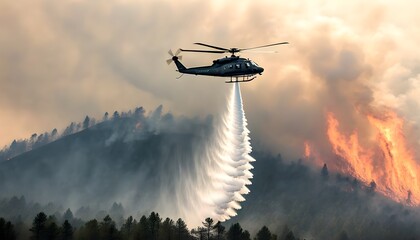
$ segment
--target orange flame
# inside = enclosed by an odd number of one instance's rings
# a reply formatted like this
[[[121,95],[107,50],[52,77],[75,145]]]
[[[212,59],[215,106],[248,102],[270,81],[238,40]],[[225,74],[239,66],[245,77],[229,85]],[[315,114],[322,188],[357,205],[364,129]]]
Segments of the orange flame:
[[[416,162],[412,153],[407,146],[403,131],[403,120],[392,112],[386,112],[383,118],[379,118],[372,115],[367,116],[369,122],[373,128],[377,133],[377,147],[365,148],[361,146],[359,142],[358,133],[355,131],[348,137],[339,131],[339,123],[333,113],[328,113],[327,118],[328,127],[327,134],[335,154],[344,160],[342,166],[340,165],[337,170],[345,173],[350,174],[366,183],[373,181],[377,184],[377,190],[387,196],[397,201],[411,204],[420,205],[420,193],[419,184],[420,180],[419,167]]]
[[[306,141],[304,142],[304,146],[305,158],[306,158],[308,159],[311,155],[311,149],[308,142]]]
[[[372,154],[371,152],[364,149],[359,145],[358,136],[357,132],[353,132],[348,138],[338,131],[339,124],[338,121],[332,113],[328,113],[327,119],[328,123],[328,127],[327,134],[330,141],[332,145],[334,152],[343,159],[347,161],[344,167],[347,172],[365,182],[370,182],[372,179],[373,165],[371,160]]]
[[[413,154],[409,149],[403,133],[403,127],[404,123],[402,119],[397,116],[394,112],[387,112],[384,118],[380,119],[373,116],[368,116],[369,122],[377,129],[378,133],[377,137],[383,154],[382,173],[378,177],[387,189],[392,192],[399,201],[405,200],[409,203],[420,204],[420,196],[419,181],[420,183],[419,167],[416,162]]]
[[[319,153],[314,149],[312,148],[313,144],[312,143],[308,141],[304,141],[304,159],[313,164],[317,166],[323,166],[324,162],[321,157]]]

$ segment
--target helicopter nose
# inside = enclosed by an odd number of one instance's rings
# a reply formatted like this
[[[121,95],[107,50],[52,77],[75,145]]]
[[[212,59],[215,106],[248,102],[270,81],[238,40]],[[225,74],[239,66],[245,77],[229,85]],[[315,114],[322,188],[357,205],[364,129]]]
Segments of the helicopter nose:
[[[264,70],[264,68],[260,67],[259,66],[259,70],[258,68],[260,75]]]

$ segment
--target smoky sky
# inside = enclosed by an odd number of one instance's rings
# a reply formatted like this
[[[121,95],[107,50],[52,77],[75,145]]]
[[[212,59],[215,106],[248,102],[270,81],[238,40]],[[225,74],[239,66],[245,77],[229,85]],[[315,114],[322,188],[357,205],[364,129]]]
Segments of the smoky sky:
[[[414,23],[418,17],[416,3],[411,1],[367,3],[363,1],[224,1],[70,1],[36,0],[38,1],[0,1],[0,145],[8,144],[14,139],[29,137],[33,133],[63,128],[71,121],[78,121],[87,115],[99,118],[105,111],[126,110],[141,105],[150,110],[163,103],[166,110],[176,115],[201,116],[220,113],[224,108],[228,88],[220,78],[188,76],[179,77],[174,65],[166,66],[168,49],[194,48],[193,42],[204,42],[225,47],[249,47],[289,40],[290,45],[277,47],[278,54],[243,54],[265,68],[264,74],[242,87],[245,109],[255,145],[294,157],[301,155],[303,140],[326,142],[325,129],[325,113],[332,110],[342,122],[341,126],[346,133],[356,128],[363,132],[366,121],[354,108],[367,109],[384,106],[393,108],[407,120],[412,131],[409,135],[412,144],[417,145],[419,98],[418,28]],[[183,63],[187,66],[205,65],[222,55],[204,55],[184,53]]]

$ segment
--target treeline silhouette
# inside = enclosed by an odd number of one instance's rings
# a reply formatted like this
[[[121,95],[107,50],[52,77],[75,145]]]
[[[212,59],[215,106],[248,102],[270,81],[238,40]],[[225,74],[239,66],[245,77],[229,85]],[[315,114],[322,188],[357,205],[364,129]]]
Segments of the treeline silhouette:
[[[253,196],[264,196],[261,203],[252,198],[244,202],[244,208],[234,221],[239,221],[253,234],[266,229],[257,229],[262,225],[267,225],[277,235],[277,239],[294,239],[285,238],[290,231],[285,225],[290,226],[294,233],[300,236],[304,235],[308,239],[331,239],[418,239],[419,233],[416,227],[419,222],[417,215],[418,211],[414,208],[395,203],[375,193],[375,183],[365,185],[354,178],[329,172],[327,164],[320,168],[312,175],[307,167],[298,162],[287,164],[280,160],[276,161],[260,155],[257,169],[254,185],[251,185]],[[34,216],[41,211],[52,216],[47,218],[53,220],[58,228],[63,228],[63,223],[67,220],[74,230],[73,236],[80,237],[84,228],[99,226],[108,214],[118,230],[120,239],[141,239],[136,237],[124,238],[123,227],[129,219],[123,217],[133,213],[126,212],[121,203],[114,203],[107,210],[86,206],[76,209],[75,214],[69,209],[65,210],[62,206],[53,203],[41,204],[26,200],[24,196],[0,199],[0,217],[7,219],[10,223],[3,221],[5,236],[9,236],[12,222],[14,231],[18,233],[19,239],[29,239],[32,233],[29,229]],[[207,239],[209,228],[204,225],[188,232],[189,236],[199,239]],[[248,239],[249,232],[243,229],[234,222],[229,221],[225,224],[233,227],[230,232],[239,232],[240,239]],[[228,231],[221,231],[222,228],[214,228],[211,234],[215,239],[219,239],[217,233],[221,239],[227,239]],[[138,221],[133,220],[133,228],[139,227],[143,218],[136,214]],[[267,188],[267,182],[277,182],[277,188],[273,189]],[[270,174],[262,174],[263,168],[276,169]],[[161,219],[158,225],[168,224],[172,227],[174,221],[165,222]],[[314,235],[322,231],[322,237]],[[95,223],[88,220],[93,218],[97,219]],[[315,183],[309,186],[308,182]],[[218,223],[212,223],[214,227]]]
[[[73,239],[82,240],[166,240],[251,240],[251,235],[248,231],[243,229],[239,223],[231,224],[228,230],[221,222],[216,222],[210,218],[206,218],[202,223],[202,225],[190,231],[184,221],[180,218],[175,221],[169,218],[162,219],[158,213],[152,212],[147,218],[144,214],[138,221],[131,216],[126,219],[123,224],[119,227],[113,219],[107,214],[100,222],[96,219],[90,220],[84,223],[78,227],[74,227],[74,219],[68,210],[67,215],[60,221],[53,215],[48,216],[43,212],[38,213],[34,218],[31,225],[27,227],[23,222],[16,223],[16,226],[3,218],[0,218],[0,239],[5,240],[18,240],[22,239],[45,240],[69,240]],[[287,226],[284,227],[283,232],[279,235],[274,234],[264,225],[256,234],[253,239],[258,240],[299,240]]]
[[[88,206],[83,206],[77,209],[74,214],[70,209],[65,210],[61,205],[50,202],[46,204],[41,204],[37,202],[27,201],[24,195],[19,197],[14,196],[9,199],[9,198],[0,199],[0,216],[14,222],[30,223],[35,215],[40,212],[43,212],[49,215],[53,215],[58,221],[64,221],[64,219],[71,219],[73,225],[77,227],[82,226],[83,221],[94,217],[95,218],[101,219],[108,215],[115,219],[118,226],[123,223],[125,212],[121,203],[113,203],[111,207],[107,211],[99,209],[95,209]]]
[[[33,133],[28,139],[16,139],[11,142],[8,146],[0,147],[0,162],[8,160],[14,157],[26,152],[43,146],[54,141],[66,136],[79,132],[95,125],[98,123],[121,118],[126,118],[133,117],[139,120],[143,120],[148,117],[152,117],[153,113],[157,111],[161,111],[162,106],[158,106],[150,115],[145,116],[145,111],[143,107],[137,107],[133,110],[129,110],[128,112],[120,112],[116,111],[111,115],[107,112],[105,112],[101,120],[97,120],[92,117],[86,116],[83,121],[79,122],[72,122],[66,127],[61,132],[55,128],[48,132],[40,133],[41,134]]]

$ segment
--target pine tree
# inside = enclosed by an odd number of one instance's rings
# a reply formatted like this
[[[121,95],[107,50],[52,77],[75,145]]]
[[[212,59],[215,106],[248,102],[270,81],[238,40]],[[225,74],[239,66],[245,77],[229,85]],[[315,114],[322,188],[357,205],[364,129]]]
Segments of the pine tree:
[[[241,240],[251,240],[250,234],[246,229],[241,235]]]
[[[121,232],[123,239],[130,239],[133,234],[135,225],[135,223],[132,216],[129,216],[125,222],[122,226],[121,228]]]
[[[268,228],[265,226],[263,226],[257,234],[256,237],[257,240],[271,240],[272,235]]]
[[[63,217],[64,220],[72,221],[74,217],[72,212],[69,207],[64,214]]]
[[[204,222],[202,222],[204,226],[205,230],[206,228],[207,239],[210,240],[210,236],[211,237],[214,226],[213,225],[214,220],[211,218],[206,218]]]
[[[84,226],[84,228],[82,232],[82,238],[85,239],[100,239],[99,225],[96,219],[95,219],[88,221]]]
[[[321,176],[322,174],[323,179],[328,179],[329,173],[327,166],[327,165],[325,162],[321,171]]]
[[[86,116],[83,122],[83,129],[87,129],[88,128],[90,124],[90,120],[89,116]]]
[[[9,221],[6,222],[6,220],[2,218],[0,218],[0,239],[9,240],[15,240],[16,238],[16,232],[15,232],[13,224]]]
[[[225,228],[221,223],[219,220],[214,226],[215,227],[213,227],[216,232],[216,239],[218,240],[222,240],[223,238],[223,236],[225,232]]]
[[[175,225],[176,229],[175,238],[175,240],[184,240],[188,238],[189,236],[189,232],[187,226],[184,221],[180,218],[176,221]]]
[[[54,140],[57,135],[58,133],[58,130],[55,128],[54,128],[51,133],[51,136]]]
[[[152,212],[149,217],[148,220],[150,228],[151,238],[152,240],[156,240],[158,236],[158,231],[160,226],[161,220],[158,213]]]
[[[65,220],[61,228],[61,236],[62,240],[69,240],[73,239],[73,235],[74,231],[72,226],[69,222],[68,220]]]
[[[120,118],[120,113],[119,115],[118,111],[115,111],[113,114],[113,119],[116,119]]]
[[[58,239],[60,232],[59,227],[57,226],[55,218],[53,216],[49,216],[47,220],[46,227],[46,239],[51,240],[53,240]]]
[[[135,239],[142,240],[150,240],[151,238],[150,227],[148,219],[143,215],[137,225],[135,232]]]
[[[159,239],[164,240],[170,240],[174,239],[174,230],[175,228],[173,220],[166,218],[162,223],[160,228],[159,229]]]
[[[116,228],[115,223],[108,214],[99,225],[99,228],[101,239],[108,240],[118,239],[119,233],[117,229]]]
[[[36,240],[46,239],[46,229],[47,217],[45,213],[41,212],[38,214],[37,214],[33,221],[32,225],[32,229],[31,227],[30,230],[32,233],[31,239]]]
[[[200,240],[204,240],[206,235],[207,229],[203,227],[196,227],[198,228],[194,229],[191,231],[193,235],[194,235]]]
[[[232,224],[227,233],[227,239],[230,240],[242,240],[242,238],[244,233],[242,228],[239,223],[234,223],[236,224]]]
[[[377,186],[375,181],[373,180],[372,180],[369,185],[368,190],[368,192],[373,193],[375,192]]]

